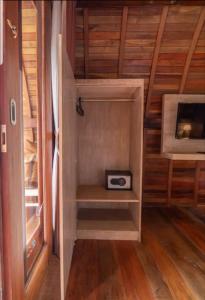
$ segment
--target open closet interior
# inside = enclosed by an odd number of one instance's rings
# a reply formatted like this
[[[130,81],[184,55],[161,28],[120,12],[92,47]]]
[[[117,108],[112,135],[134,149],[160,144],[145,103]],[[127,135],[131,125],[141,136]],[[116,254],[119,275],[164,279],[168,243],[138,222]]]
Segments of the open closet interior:
[[[142,175],[142,155],[143,133],[143,80],[110,79],[104,80],[93,79],[89,80],[76,80],[77,96],[81,102],[81,113],[77,119],[77,142],[78,146],[77,155],[77,238],[84,239],[103,239],[140,240],[141,222]],[[127,170],[131,171],[133,177],[132,190],[110,190],[106,189],[105,178],[105,170]]]

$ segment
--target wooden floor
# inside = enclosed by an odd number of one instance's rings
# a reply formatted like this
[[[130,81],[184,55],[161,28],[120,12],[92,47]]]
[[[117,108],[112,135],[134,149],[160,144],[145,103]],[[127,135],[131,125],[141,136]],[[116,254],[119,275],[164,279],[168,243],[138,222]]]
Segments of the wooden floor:
[[[148,208],[143,210],[142,243],[127,241],[108,241],[86,240],[78,240],[75,246],[70,278],[67,295],[67,300],[149,300],[155,299],[166,300],[174,299],[181,300],[205,300],[205,216],[192,209],[162,208]]]
[[[36,300],[60,300],[60,262],[59,260],[55,255],[51,256],[47,271],[38,297]]]

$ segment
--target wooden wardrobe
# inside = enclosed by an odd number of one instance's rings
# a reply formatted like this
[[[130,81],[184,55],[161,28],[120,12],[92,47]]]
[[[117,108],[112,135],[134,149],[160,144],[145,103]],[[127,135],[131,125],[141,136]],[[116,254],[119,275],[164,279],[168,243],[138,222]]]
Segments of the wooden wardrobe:
[[[133,79],[88,79],[75,81],[69,61],[65,52],[63,35],[60,39],[60,55],[59,59],[60,73],[60,137],[59,141],[60,165],[60,245],[61,267],[61,299],[64,299],[68,280],[73,248],[76,239],[95,239],[140,240],[141,236],[142,173],[143,145],[143,109],[144,105],[143,98],[143,80]],[[133,188],[129,191],[122,190],[118,191],[105,190],[105,170],[131,170],[133,177]],[[76,105],[80,98],[84,115],[79,115],[76,111]]]

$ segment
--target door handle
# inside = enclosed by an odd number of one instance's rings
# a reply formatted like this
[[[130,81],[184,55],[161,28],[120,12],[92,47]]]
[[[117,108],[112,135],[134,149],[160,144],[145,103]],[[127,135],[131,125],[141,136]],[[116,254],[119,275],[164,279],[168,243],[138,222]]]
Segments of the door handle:
[[[15,39],[16,39],[18,35],[17,28],[15,25],[13,25],[9,19],[7,19],[7,23],[12,32],[14,40]]]
[[[10,103],[10,120],[12,125],[15,126],[16,124],[16,103],[15,99],[11,98]]]
[[[1,140],[0,138],[1,142],[1,151],[2,153],[6,153],[7,151],[7,137],[6,130],[6,126],[7,125],[3,124],[1,126]]]

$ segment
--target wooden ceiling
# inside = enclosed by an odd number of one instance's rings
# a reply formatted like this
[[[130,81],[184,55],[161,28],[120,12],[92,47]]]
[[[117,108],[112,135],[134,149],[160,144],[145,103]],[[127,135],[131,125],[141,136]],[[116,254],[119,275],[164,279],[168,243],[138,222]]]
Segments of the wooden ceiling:
[[[168,200],[172,203],[186,205],[194,205],[192,203],[205,204],[205,164],[202,162],[198,164],[194,161],[179,161],[172,163],[160,156],[161,136],[161,125],[162,95],[169,93],[189,93],[198,94],[205,93],[205,1],[91,1],[79,0],[77,4],[76,15],[76,63],[75,74],[76,78],[143,78],[145,82],[145,105],[144,164],[144,202],[166,204]]]
[[[145,82],[146,116],[159,113],[161,108],[161,95],[165,93],[191,92],[203,93],[205,90],[205,84],[204,80],[205,74],[205,27],[204,23],[205,17],[205,9],[203,6],[167,5],[161,5],[157,4],[149,5],[141,5],[133,7],[109,7],[100,8],[94,7],[93,1],[82,1],[77,5],[88,3],[92,3],[92,7],[77,8],[77,21],[76,28],[77,32],[76,51],[76,78],[144,78]],[[131,1],[136,3],[139,1]]]

